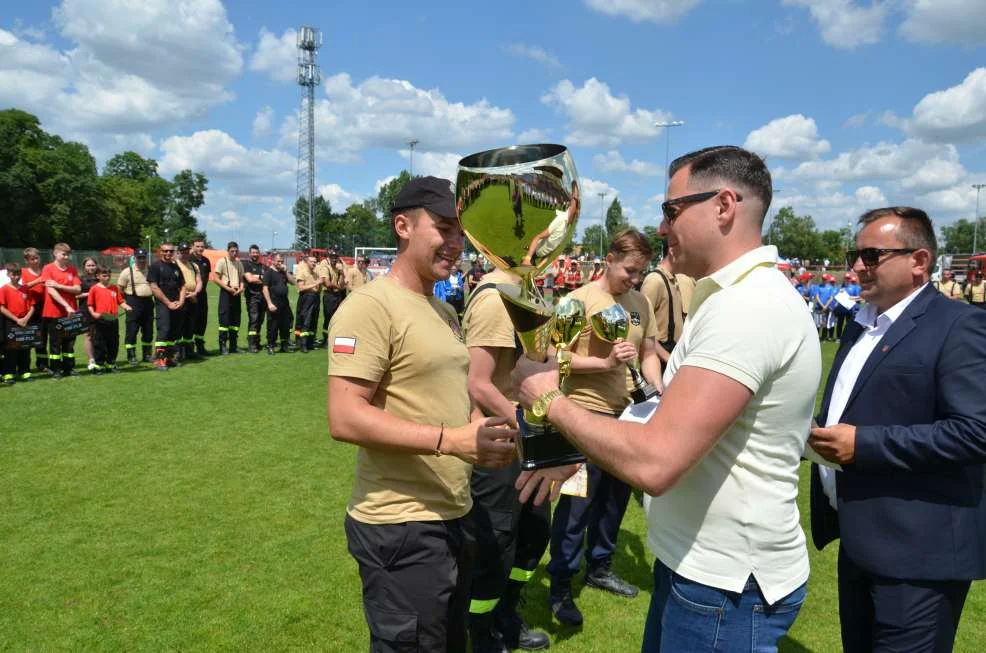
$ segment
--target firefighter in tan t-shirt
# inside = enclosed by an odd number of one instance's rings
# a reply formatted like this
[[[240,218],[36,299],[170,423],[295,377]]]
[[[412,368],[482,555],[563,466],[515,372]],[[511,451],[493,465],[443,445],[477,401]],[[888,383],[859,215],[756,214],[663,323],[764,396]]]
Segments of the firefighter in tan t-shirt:
[[[681,334],[684,320],[683,307],[684,303],[677,276],[672,273],[670,259],[666,257],[661,260],[657,269],[645,277],[640,292],[652,303],[657,342],[658,342],[657,354],[661,361],[662,369],[666,366],[669,356]]]
[[[359,566],[363,590],[363,605],[370,632],[370,650],[392,650],[394,642],[419,651],[465,651],[473,541],[469,477],[472,462],[494,467],[504,466],[515,458],[514,429],[504,428],[505,418],[486,418],[472,409],[467,389],[469,358],[454,311],[431,294],[435,282],[448,277],[461,255],[465,238],[457,221],[450,181],[421,176],[408,183],[394,200],[391,225],[399,244],[391,274],[351,292],[330,323],[328,415],[332,438],[359,445],[354,486],[347,510],[346,531],[349,550]]]
[[[630,329],[625,341],[612,344],[599,339],[587,325],[572,348],[571,374],[566,381],[566,395],[574,402],[594,412],[618,416],[630,402],[627,362],[639,357],[644,378],[660,389],[660,369],[652,307],[647,299],[634,289],[652,257],[652,251],[647,239],[639,231],[629,229],[617,234],[610,245],[606,259],[607,265],[604,276],[579,288],[567,296],[583,301],[587,318],[619,302],[630,315]],[[580,570],[585,536],[594,545],[585,554],[587,565],[585,585],[628,597],[635,597],[639,589],[615,575],[611,567],[620,525],[630,497],[630,486],[590,462],[586,466],[589,493],[586,498],[565,495],[559,499],[553,519],[548,571],[551,578],[549,603],[555,618],[568,625],[582,624],[582,616],[572,597],[571,579]]]

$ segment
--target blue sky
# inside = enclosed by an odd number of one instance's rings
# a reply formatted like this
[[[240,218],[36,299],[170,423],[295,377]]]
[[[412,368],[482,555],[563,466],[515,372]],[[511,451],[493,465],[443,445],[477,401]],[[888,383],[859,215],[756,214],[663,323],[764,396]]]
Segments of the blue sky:
[[[211,188],[198,218],[214,242],[247,242],[291,244],[297,158],[296,27],[307,23],[321,29],[325,39],[319,58],[324,83],[316,90],[317,186],[336,210],[375,194],[379,184],[409,165],[407,140],[415,139],[414,172],[454,177],[457,158],[479,150],[520,142],[555,141],[571,147],[587,196],[581,227],[600,221],[600,191],[608,204],[617,195],[633,225],[657,224],[663,189],[667,133],[653,122],[683,119],[687,124],[671,129],[671,156],[712,144],[742,144],[766,156],[779,190],[772,210],[790,204],[825,228],[841,228],[866,209],[889,204],[912,204],[929,210],[938,225],[975,214],[976,194],[970,184],[986,182],[986,15],[979,0],[586,0],[531,2],[362,2],[171,0],[71,0],[25,3],[4,0],[0,21],[0,107],[15,106],[39,115],[47,130],[87,143],[101,166],[110,155],[129,148],[158,161],[165,176],[188,166],[208,174]]]

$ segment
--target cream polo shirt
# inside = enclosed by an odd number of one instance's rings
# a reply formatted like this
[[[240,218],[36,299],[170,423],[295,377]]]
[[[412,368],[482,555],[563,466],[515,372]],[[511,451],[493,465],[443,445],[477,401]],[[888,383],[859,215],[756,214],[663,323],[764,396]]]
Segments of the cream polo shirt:
[[[752,573],[769,605],[791,593],[808,579],[809,565],[805,536],[800,526],[797,504],[800,458],[807,438],[821,371],[821,359],[817,333],[798,293],[776,267],[777,249],[769,246],[752,250],[697,283],[683,333],[669,361],[663,380],[669,386],[679,368],[689,365],[718,372],[744,385],[754,393],[745,409],[706,456],[696,464],[662,497],[647,497],[648,543],[661,562],[687,579],[732,592],[741,592]]]

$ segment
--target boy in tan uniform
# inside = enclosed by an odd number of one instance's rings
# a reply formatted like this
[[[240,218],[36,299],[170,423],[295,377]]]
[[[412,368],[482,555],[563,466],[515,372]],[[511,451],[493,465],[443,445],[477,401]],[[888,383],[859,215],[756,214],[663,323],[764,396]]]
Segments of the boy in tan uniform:
[[[355,482],[347,510],[346,531],[350,552],[358,563],[363,586],[364,611],[370,630],[370,651],[416,650],[434,652],[465,652],[469,591],[474,542],[470,514],[469,477],[472,463],[502,467],[515,457],[514,430],[501,427],[507,420],[472,414],[466,383],[469,359],[454,312],[430,294],[436,280],[447,278],[465,246],[449,182],[428,176],[412,180],[394,199],[392,226],[398,240],[398,255],[390,274],[353,292],[336,312],[329,331],[328,419],[332,438],[359,445]]]

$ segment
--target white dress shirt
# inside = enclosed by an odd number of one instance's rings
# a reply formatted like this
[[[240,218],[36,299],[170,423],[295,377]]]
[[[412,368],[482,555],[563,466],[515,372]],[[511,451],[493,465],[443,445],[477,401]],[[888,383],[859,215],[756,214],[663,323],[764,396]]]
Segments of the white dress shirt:
[[[926,288],[927,282],[893,306],[881,314],[877,314],[877,308],[871,304],[863,305],[854,320],[863,327],[863,332],[844,359],[833,388],[828,410],[823,426],[828,427],[839,423],[862,368],[891,326],[900,316],[922,289]],[[831,506],[837,510],[836,489],[836,470],[820,465],[819,469],[822,486]]]

